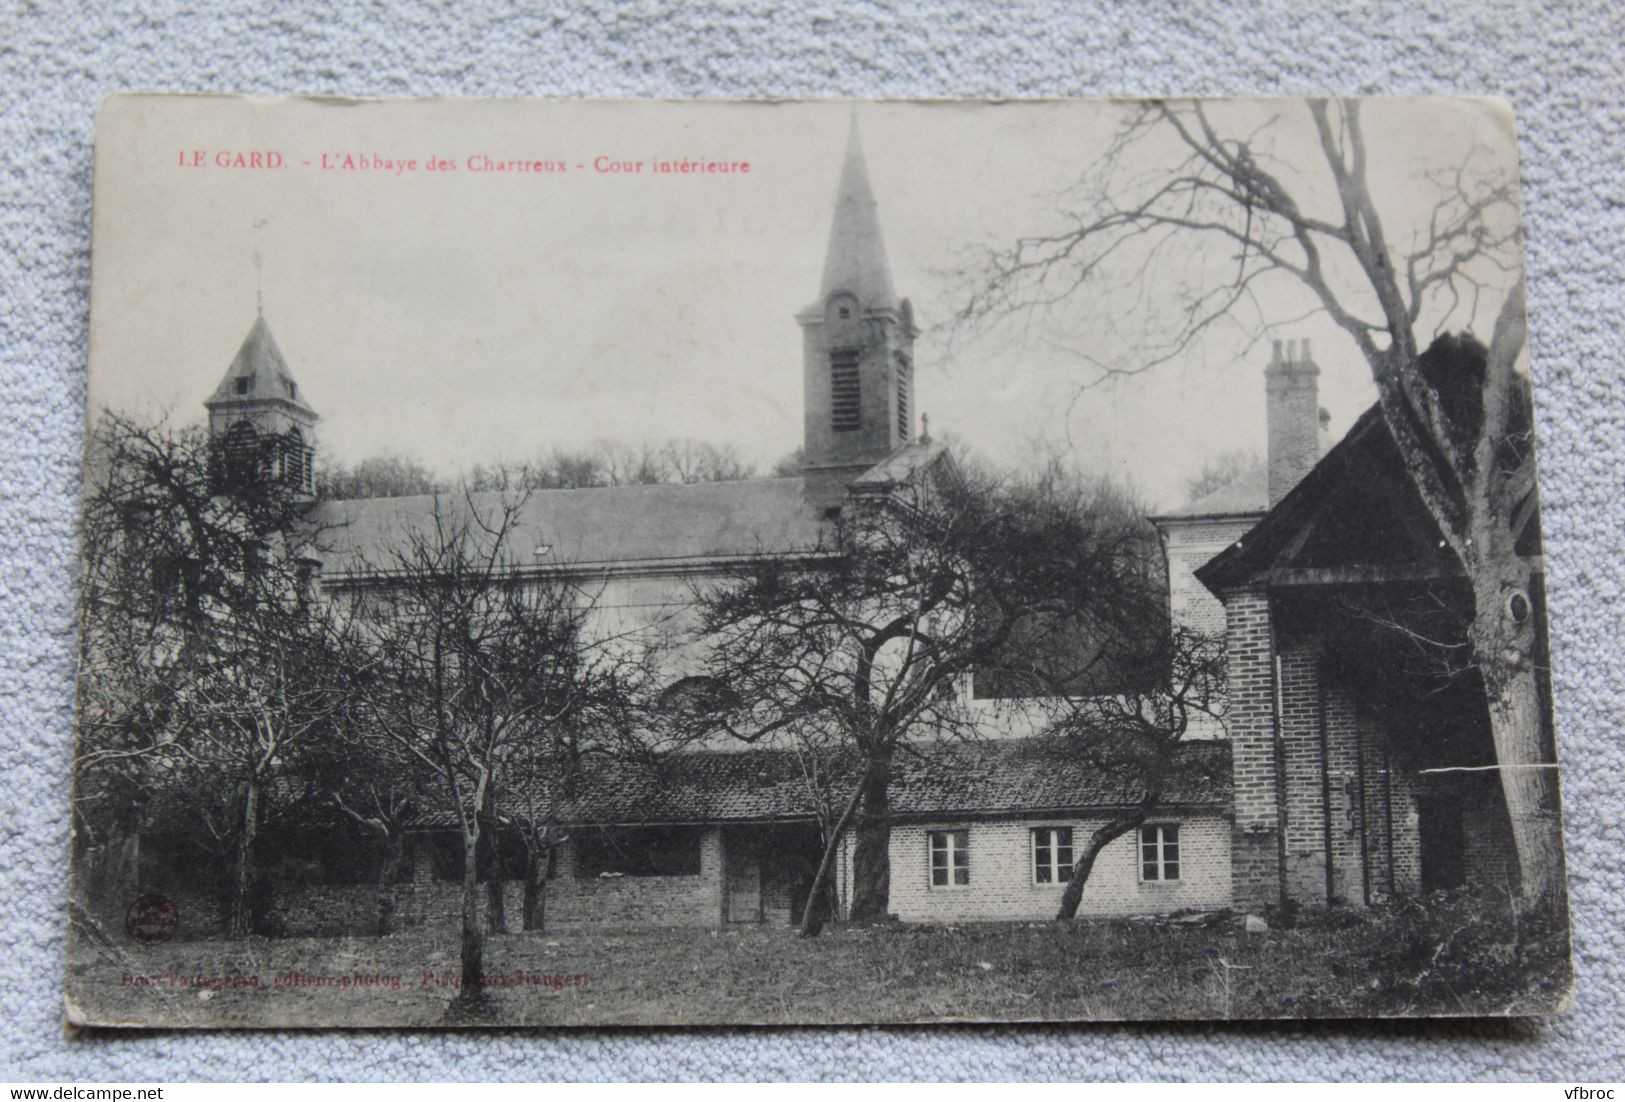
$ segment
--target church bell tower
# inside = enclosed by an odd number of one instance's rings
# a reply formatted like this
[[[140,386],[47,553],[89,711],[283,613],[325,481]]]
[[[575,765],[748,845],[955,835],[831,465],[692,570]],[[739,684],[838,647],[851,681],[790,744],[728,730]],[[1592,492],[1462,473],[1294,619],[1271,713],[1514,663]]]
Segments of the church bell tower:
[[[848,483],[914,439],[913,344],[916,333],[909,301],[896,298],[876,208],[855,118],[852,122],[837,192],[818,301],[796,316],[804,331],[804,471],[811,494],[838,504]]]
[[[218,387],[204,405],[208,411],[211,444],[211,478],[218,492],[239,491],[254,486],[278,485],[298,496],[314,496],[313,430],[319,417],[305,401],[261,312],[253,324]]]

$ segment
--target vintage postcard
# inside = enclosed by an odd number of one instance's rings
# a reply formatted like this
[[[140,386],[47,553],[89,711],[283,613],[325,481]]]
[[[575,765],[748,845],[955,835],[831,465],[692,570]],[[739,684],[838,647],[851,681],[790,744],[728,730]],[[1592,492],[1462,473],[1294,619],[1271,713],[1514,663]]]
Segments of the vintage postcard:
[[[1570,970],[1513,124],[1505,104],[1471,99],[898,103],[457,102],[131,96],[108,99],[98,120],[67,1014],[74,1025],[173,1027],[866,1023],[1546,1014],[1567,1004]]]

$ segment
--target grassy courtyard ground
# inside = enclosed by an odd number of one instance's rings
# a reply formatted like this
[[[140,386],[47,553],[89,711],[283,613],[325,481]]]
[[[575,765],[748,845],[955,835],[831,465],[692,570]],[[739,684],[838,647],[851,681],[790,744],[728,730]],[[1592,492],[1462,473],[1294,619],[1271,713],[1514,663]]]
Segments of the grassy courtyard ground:
[[[1514,940],[1511,930],[1470,907],[1445,907],[1435,912],[1323,915],[1261,933],[1244,931],[1233,917],[1207,925],[1161,920],[832,929],[814,941],[797,940],[789,929],[594,931],[498,935],[487,942],[487,973],[504,979],[481,1014],[462,1013],[454,1007],[457,947],[450,933],[411,932],[384,938],[172,942],[155,946],[102,945],[78,956],[68,987],[93,1020],[199,1025],[371,1025],[813,1023],[1160,1018],[1192,1019],[1403,1014],[1498,1015],[1546,1012],[1563,1003],[1568,984],[1565,937],[1557,933]]]

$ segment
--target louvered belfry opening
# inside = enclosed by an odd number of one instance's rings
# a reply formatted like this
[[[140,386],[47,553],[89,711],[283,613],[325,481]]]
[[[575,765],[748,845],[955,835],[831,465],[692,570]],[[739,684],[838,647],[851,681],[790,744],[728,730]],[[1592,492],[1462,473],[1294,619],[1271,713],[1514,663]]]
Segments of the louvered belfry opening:
[[[860,369],[860,349],[835,349],[830,353],[832,408],[832,428],[836,431],[858,431],[862,423]]]
[[[297,427],[293,427],[280,439],[280,470],[275,472],[276,478],[300,494],[314,492],[313,449],[306,444],[304,437]]]
[[[910,402],[911,386],[911,367],[907,355],[899,353],[896,358],[896,403],[898,438],[900,443],[908,443],[911,438]]]
[[[223,436],[215,440],[209,456],[211,481],[216,493],[228,493],[247,488],[259,480],[264,462],[264,447],[260,436],[251,422],[240,419]]]

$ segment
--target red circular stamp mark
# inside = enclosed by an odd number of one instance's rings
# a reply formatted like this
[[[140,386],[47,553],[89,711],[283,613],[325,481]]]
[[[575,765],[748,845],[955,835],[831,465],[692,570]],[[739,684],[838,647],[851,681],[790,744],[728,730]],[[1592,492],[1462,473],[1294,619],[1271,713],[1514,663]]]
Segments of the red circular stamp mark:
[[[178,912],[173,902],[164,896],[156,894],[147,894],[136,899],[128,908],[125,918],[125,930],[134,941],[151,944],[168,940],[173,934],[178,923]]]

